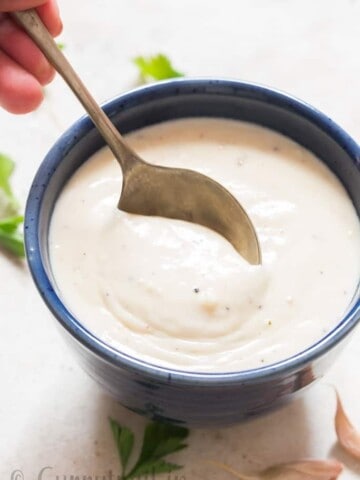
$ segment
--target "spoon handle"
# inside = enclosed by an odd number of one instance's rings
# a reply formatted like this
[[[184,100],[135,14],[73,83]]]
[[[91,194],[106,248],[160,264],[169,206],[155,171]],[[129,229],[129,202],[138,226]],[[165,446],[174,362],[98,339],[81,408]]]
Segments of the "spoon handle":
[[[123,138],[109,118],[103,111],[85,86],[71,65],[61,51],[34,9],[24,10],[26,11],[11,12],[12,16],[30,36],[71,89],[77,97],[85,109],[110,148],[121,165],[123,172],[142,160],[130,148],[125,142]]]

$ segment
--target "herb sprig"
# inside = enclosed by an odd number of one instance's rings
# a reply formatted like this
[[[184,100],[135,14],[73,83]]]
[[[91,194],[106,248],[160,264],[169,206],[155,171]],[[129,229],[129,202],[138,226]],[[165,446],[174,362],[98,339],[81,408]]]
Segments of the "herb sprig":
[[[182,466],[177,464],[169,462],[163,459],[168,455],[181,450],[188,446],[184,441],[187,437],[189,433],[188,429],[181,427],[153,422],[147,425],[145,429],[140,455],[132,468],[128,469],[128,464],[134,445],[134,433],[129,429],[122,426],[114,420],[110,418],[110,425],[117,448],[122,468],[122,473],[121,480],[128,480],[145,476],[171,472],[182,468]]]
[[[10,178],[14,170],[15,165],[11,158],[4,154],[0,154],[0,246],[7,250],[14,255],[18,257],[24,257],[25,253],[24,248],[23,235],[19,229],[19,228],[23,222],[23,217],[19,212],[19,204],[13,193],[10,182]]]
[[[140,56],[133,59],[133,61],[138,68],[143,81],[152,80],[163,80],[171,78],[181,77],[185,75],[173,67],[169,58],[162,54],[157,54],[157,55],[148,57]]]

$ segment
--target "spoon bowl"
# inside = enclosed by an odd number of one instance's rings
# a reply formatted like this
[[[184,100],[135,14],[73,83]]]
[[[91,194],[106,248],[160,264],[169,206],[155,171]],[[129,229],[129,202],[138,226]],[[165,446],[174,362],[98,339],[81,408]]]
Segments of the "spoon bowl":
[[[206,176],[190,170],[178,168],[169,168],[152,165],[142,162],[137,162],[124,176],[119,208],[126,212],[151,216],[159,216],[187,221],[205,226],[219,233],[229,240],[238,252],[251,264],[259,264],[261,259],[258,242],[253,241],[254,231],[250,219],[232,194],[218,183]]]
[[[14,18],[32,38],[50,62],[67,83],[82,104],[117,159],[123,171],[123,186],[119,206],[122,210],[135,214],[157,216],[183,220],[202,225],[216,231],[228,240],[240,254],[251,264],[261,264],[261,250],[255,229],[245,210],[229,192],[217,182],[202,174],[189,170],[159,167],[145,162],[129,147],[119,132],[88,91],[47,30],[34,9],[11,13]]]

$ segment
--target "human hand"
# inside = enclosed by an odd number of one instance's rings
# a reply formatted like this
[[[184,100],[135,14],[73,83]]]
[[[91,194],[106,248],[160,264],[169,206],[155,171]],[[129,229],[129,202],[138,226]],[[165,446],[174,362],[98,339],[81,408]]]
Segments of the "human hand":
[[[50,83],[56,73],[45,57],[29,37],[10,17],[6,12],[27,9],[36,7],[37,11],[45,25],[53,36],[61,34],[62,26],[56,0],[0,0],[0,106],[12,113],[18,114],[27,113],[37,108],[43,99],[43,86]]]

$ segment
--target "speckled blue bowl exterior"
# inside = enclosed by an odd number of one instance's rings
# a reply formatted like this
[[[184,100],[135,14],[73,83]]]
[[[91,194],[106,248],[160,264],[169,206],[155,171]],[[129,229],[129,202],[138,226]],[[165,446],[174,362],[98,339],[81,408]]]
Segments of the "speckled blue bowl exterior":
[[[205,374],[189,373],[158,367],[122,353],[105,344],[86,329],[69,311],[57,292],[49,263],[48,240],[49,223],[56,200],[63,186],[76,169],[104,144],[88,117],[84,117],[74,124],[59,140],[49,152],[36,174],[27,203],[25,226],[27,259],[35,282],[43,299],[58,321],[72,349],[87,372],[126,407],[154,419],[195,426],[210,427],[229,425],[278,405],[323,375],[359,319],[359,291],[348,313],[332,332],[310,348],[287,360],[265,367],[237,373]],[[360,148],[345,132],[322,113],[294,98],[274,90],[257,85],[230,80],[178,79],[144,87],[122,95],[106,104],[103,108],[123,133],[166,120],[194,116],[223,117],[248,121],[265,126],[282,133],[306,147],[325,162],[344,184],[359,214],[360,210]]]

